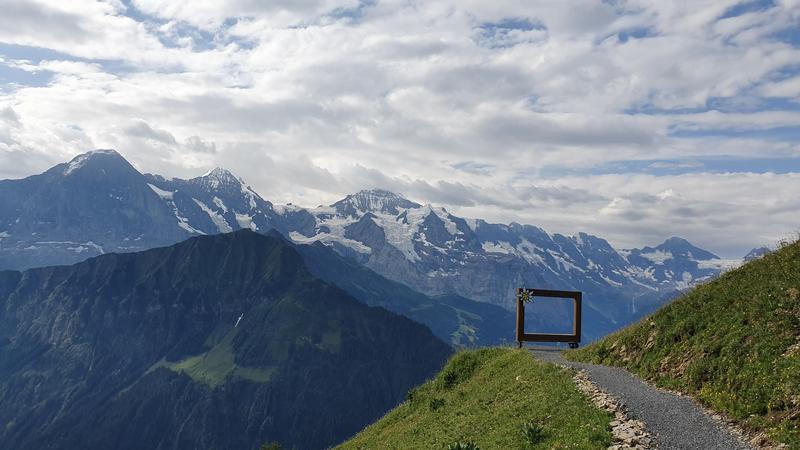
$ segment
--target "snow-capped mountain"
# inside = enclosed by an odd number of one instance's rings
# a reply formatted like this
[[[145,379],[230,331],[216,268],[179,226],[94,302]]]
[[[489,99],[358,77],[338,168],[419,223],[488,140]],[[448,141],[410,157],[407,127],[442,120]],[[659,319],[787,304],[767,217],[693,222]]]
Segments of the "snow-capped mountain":
[[[145,177],[114,150],[100,150],[78,156],[68,163],[60,164],[43,173],[20,180],[0,180],[0,269],[12,268],[17,269],[46,265],[74,263],[102,253],[116,251],[131,251],[171,244],[187,236],[175,223],[175,217],[169,206],[148,187]]]
[[[225,170],[217,168],[199,177],[185,180],[140,173],[115,151],[101,150],[80,155],[68,163],[56,166],[42,174],[19,180],[0,181],[0,270],[71,264],[105,253],[130,252],[170,245],[195,235],[220,233],[246,228],[260,232],[288,234],[287,225],[295,232],[315,233],[315,217],[301,208],[282,207],[280,216],[273,209],[273,205],[256,194],[244,181]],[[509,312],[499,307],[453,295],[432,298],[386,278],[337,254],[329,246],[298,246],[312,273],[369,305],[380,306],[424,324],[443,340],[456,344],[494,344],[511,336],[511,330],[502,325],[513,321]]]
[[[767,247],[760,247],[758,248],[754,248],[743,257],[744,261],[747,262],[760,258],[766,255],[772,251]]]
[[[723,271],[736,267],[741,264],[742,260],[730,260],[722,259],[714,254],[696,247],[684,239],[676,237],[671,237],[663,243],[655,247],[619,251],[625,256],[631,267],[631,272],[639,280],[661,290],[677,289],[682,290],[717,276]]]
[[[275,228],[273,207],[252,190],[242,179],[236,177],[230,172],[221,168],[216,168],[201,176],[187,180],[174,178],[167,181],[163,176],[147,174],[149,188],[165,202],[173,211],[179,227],[191,234],[208,234],[225,233],[244,228],[256,231],[265,231]]]
[[[223,233],[245,228],[260,232],[276,228],[272,207],[241,180],[226,170],[217,168],[199,177],[185,180],[140,173],[115,150],[98,150],[77,156],[68,163],[57,165],[44,173],[19,180],[0,180],[0,268],[24,269],[37,266],[74,263],[103,253],[136,251],[174,243],[194,235]]]
[[[262,198],[241,179],[220,167],[201,176],[186,180],[140,173],[113,149],[85,153],[44,173],[20,180],[0,180],[0,268],[19,269],[45,265],[74,263],[105,252],[125,252],[172,244],[190,236],[228,232],[244,228],[265,232],[273,228],[299,244],[320,243],[386,277],[430,296],[456,295],[510,309],[514,308],[514,290],[520,286],[582,290],[587,308],[586,335],[598,337],[658,307],[671,293],[708,279],[738,262],[723,260],[676,237],[657,246],[618,251],[602,238],[582,233],[575,236],[554,235],[534,226],[515,223],[506,225],[455,216],[442,207],[422,205],[385,190],[364,190],[327,206],[308,209],[292,205],[275,205]],[[568,322],[569,308],[544,306],[555,322]]]
[[[511,285],[506,293],[485,287],[487,263],[496,267],[515,267],[522,281],[550,285],[595,286],[614,289],[624,286],[634,290],[665,291],[685,288],[716,275],[737,262],[724,260],[681,239],[674,237],[655,247],[617,251],[604,239],[583,233],[573,236],[551,234],[535,226],[517,224],[491,224],[479,219],[466,219],[452,215],[444,208],[418,204],[393,193],[381,190],[369,190],[353,194],[329,206],[306,210],[316,221],[314,233],[308,226],[296,231],[289,225],[290,237],[299,243],[323,242],[394,279],[398,279],[424,291],[433,293],[452,292],[470,293],[471,297],[499,304],[513,302]],[[277,206],[278,215],[290,210],[298,215],[298,207],[284,208]]]
[[[597,326],[596,333],[601,334],[655,309],[672,293],[709,279],[738,262],[724,260],[679,238],[672,238],[655,247],[618,251],[602,238],[583,233],[573,236],[549,233],[535,226],[517,224],[492,224],[482,220],[460,218],[439,207],[419,204],[387,191],[369,190],[353,194],[331,205],[305,210],[295,207],[274,207],[278,214],[304,215],[303,228],[292,227],[293,220],[282,220],[289,237],[299,243],[321,242],[392,280],[399,281],[429,295],[452,293],[502,306],[509,309],[514,307],[514,290],[521,286],[583,290],[591,316],[598,318],[590,327]],[[313,231],[308,216],[313,217]],[[551,310],[547,314],[560,314]]]

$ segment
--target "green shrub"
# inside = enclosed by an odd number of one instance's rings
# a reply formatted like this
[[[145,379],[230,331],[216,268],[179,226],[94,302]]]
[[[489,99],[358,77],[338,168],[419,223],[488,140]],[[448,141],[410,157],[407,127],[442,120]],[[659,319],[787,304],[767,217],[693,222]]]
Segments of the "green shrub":
[[[445,400],[441,398],[435,398],[431,399],[429,404],[429,408],[431,411],[435,411],[444,406],[445,404]]]
[[[534,421],[530,421],[523,425],[523,432],[525,440],[528,444],[535,445],[541,442],[545,437],[545,432],[543,427]]]
[[[262,445],[261,449],[259,450],[282,450],[283,448],[280,443],[276,442],[272,442],[267,444]]]
[[[409,402],[414,402],[418,392],[418,388],[412,388],[407,392],[406,396],[406,400]]]
[[[438,381],[440,386],[445,389],[449,389],[470,379],[480,364],[485,358],[484,352],[478,351],[473,352],[462,352],[456,355],[438,376]]]

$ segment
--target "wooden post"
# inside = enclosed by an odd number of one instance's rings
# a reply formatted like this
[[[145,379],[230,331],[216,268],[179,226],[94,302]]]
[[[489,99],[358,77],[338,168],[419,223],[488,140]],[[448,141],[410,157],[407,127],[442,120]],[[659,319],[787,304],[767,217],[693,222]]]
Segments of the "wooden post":
[[[518,348],[522,348],[522,343],[524,336],[524,308],[522,296],[523,290],[522,288],[518,288],[516,298],[517,296],[516,321],[516,338],[518,342]]]
[[[574,321],[573,334],[575,337],[575,344],[579,343],[581,339],[582,303],[582,292],[577,292],[574,298]]]

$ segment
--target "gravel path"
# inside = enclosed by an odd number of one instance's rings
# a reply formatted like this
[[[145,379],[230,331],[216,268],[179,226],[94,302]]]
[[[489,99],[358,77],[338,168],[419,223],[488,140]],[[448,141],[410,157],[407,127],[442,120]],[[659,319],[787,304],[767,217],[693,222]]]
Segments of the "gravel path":
[[[729,431],[717,423],[689,398],[676,395],[653,387],[621,368],[569,361],[562,358],[560,350],[552,350],[532,349],[533,354],[539,359],[587,371],[592,382],[625,404],[629,414],[644,422],[655,441],[655,448],[662,450],[686,450],[690,449],[707,450],[751,450],[749,446],[743,443]]]

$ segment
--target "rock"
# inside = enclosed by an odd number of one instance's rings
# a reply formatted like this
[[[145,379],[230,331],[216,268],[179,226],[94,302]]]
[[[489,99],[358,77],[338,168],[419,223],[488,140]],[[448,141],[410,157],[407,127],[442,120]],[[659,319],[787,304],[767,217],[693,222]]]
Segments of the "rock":
[[[573,378],[578,388],[598,407],[614,414],[614,419],[610,423],[615,444],[607,448],[618,450],[647,450],[652,448],[652,439],[646,429],[645,423],[640,420],[635,420],[628,416],[625,409],[625,405],[597,387],[589,378],[585,371],[578,371]]]

